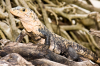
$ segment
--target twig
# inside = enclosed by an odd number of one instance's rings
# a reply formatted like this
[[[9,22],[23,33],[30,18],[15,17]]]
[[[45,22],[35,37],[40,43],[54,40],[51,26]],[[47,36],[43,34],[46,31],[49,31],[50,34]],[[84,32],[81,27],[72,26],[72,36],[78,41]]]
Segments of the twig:
[[[92,5],[91,0],[86,0],[87,3],[91,5]]]
[[[72,39],[64,29],[60,29],[61,33],[62,33],[61,36],[67,39],[71,41],[74,41]],[[63,36],[63,35],[64,35],[65,36]],[[68,38],[66,38],[66,37],[67,37]]]
[[[56,14],[56,13],[51,10],[46,10],[52,13],[55,17],[57,25],[60,24],[58,22],[58,18]]]
[[[18,1],[19,0],[14,0],[14,2],[15,2],[17,6],[21,6]]]
[[[56,6],[54,3],[48,0],[44,0],[44,1],[53,6]]]
[[[95,51],[94,46],[93,46],[91,41],[87,33],[86,32],[85,36],[87,39],[90,45],[92,50]]]
[[[6,8],[6,4],[5,4],[4,0],[1,0],[2,4],[2,8],[3,12],[4,12]]]
[[[5,23],[0,21],[0,28],[4,33],[7,37],[8,38],[11,40],[12,40],[12,38],[10,26],[9,26]]]
[[[26,4],[25,0],[19,0],[20,3],[23,7],[28,8],[30,7]]]
[[[39,18],[41,15],[37,10],[36,7],[32,2],[28,1],[26,2],[31,9],[35,11]]]
[[[56,14],[56,13],[51,10],[46,10],[50,12],[54,15],[54,16],[56,20],[57,30],[55,31],[59,33],[57,34],[60,34],[60,29],[59,25],[58,18]]]
[[[81,30],[82,26],[78,24],[76,25],[66,25],[60,26],[60,28],[66,30],[66,31],[77,30]]]
[[[89,34],[87,29],[83,28],[81,29],[85,32],[86,32],[94,46],[98,49],[100,49],[100,48],[95,41],[92,35]]]
[[[49,22],[46,10],[44,5],[42,4],[41,0],[37,0],[38,3],[42,11],[43,16],[45,24],[50,31],[53,32],[53,30],[50,23]]]
[[[69,0],[71,1],[67,0],[64,0],[65,3],[70,4],[75,4],[83,8],[91,11],[95,11],[100,12],[100,8],[95,7],[91,5],[85,3],[81,0]],[[63,2],[63,0],[58,0],[61,2]]]
[[[6,38],[3,32],[0,30],[0,34],[2,39],[6,39]]]
[[[3,11],[0,7],[0,19],[4,19],[8,17],[8,14],[7,13],[3,13]]]
[[[66,7],[59,8],[51,7],[46,7],[47,9],[51,9],[52,10],[56,13],[59,14],[64,17],[70,20],[70,22],[72,18],[73,19],[78,18],[83,19],[88,17],[88,14],[69,14],[62,12],[66,9],[69,9],[69,6],[68,8]]]
[[[87,40],[85,36],[84,38],[85,34],[82,30],[78,30],[80,31],[77,31],[78,35],[80,36],[82,41],[85,42],[87,42]]]
[[[77,43],[81,44],[81,42],[80,42],[72,31],[70,31],[70,33],[74,39]]]
[[[77,1],[73,2],[75,4],[88,10],[92,11],[96,11],[100,12],[100,8],[95,7],[91,5],[87,4],[82,1],[76,0]]]
[[[11,6],[10,0],[6,0],[6,11],[7,9],[9,19],[11,32],[12,38],[11,40],[15,41],[15,40],[18,36],[19,35],[18,30],[16,26],[15,20],[13,16],[10,12]]]

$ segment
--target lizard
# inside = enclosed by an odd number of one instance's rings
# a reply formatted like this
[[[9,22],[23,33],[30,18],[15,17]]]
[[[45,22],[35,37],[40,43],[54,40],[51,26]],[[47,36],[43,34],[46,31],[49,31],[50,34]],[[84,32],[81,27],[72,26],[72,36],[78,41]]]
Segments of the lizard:
[[[26,34],[30,36],[35,43],[42,44],[46,44],[44,45],[48,46],[48,49],[58,54],[63,54],[67,57],[69,54],[70,56],[73,60],[75,60],[79,59],[79,56],[82,56],[94,61],[97,61],[98,59],[98,58],[95,53],[94,53],[88,49],[81,45],[75,42],[73,42],[62,37],[54,33],[50,32],[46,26],[41,22],[35,13],[35,12],[28,8],[20,7],[22,6],[16,6],[18,7],[13,7],[15,8],[10,9],[10,13],[14,15],[15,16],[17,16],[20,20],[25,30],[23,30],[20,34],[17,39],[17,40],[19,43]]]

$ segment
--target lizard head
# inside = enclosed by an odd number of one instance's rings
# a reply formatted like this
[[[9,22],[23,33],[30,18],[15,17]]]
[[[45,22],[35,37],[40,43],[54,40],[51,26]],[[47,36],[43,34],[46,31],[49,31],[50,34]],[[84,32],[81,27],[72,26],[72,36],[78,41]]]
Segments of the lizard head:
[[[27,17],[31,17],[31,16],[33,12],[28,8],[26,8],[18,6],[19,7],[17,7],[10,9],[11,14],[13,14],[13,15],[18,17],[21,18]],[[31,14],[31,15],[30,16],[30,14]]]

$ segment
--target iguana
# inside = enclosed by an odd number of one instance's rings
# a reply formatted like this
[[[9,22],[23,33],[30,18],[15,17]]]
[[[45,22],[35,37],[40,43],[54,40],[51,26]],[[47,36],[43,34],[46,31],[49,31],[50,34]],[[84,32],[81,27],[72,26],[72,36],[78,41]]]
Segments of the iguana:
[[[77,43],[70,41],[56,34],[49,31],[45,25],[41,23],[41,22],[36,15],[35,12],[34,12],[28,8],[26,8],[18,6],[18,7],[13,8],[10,10],[11,14],[13,14],[15,16],[19,17],[19,20],[20,18],[22,24],[25,29],[22,33],[21,32],[18,38],[17,37],[17,41],[18,41],[20,42],[26,33],[27,34],[35,41],[33,42],[35,42],[39,44],[44,44],[49,47],[48,48],[48,49],[58,54],[64,54],[65,56],[70,55],[73,60],[75,60],[79,58],[79,56],[81,56],[85,57],[94,61],[97,61],[98,59],[98,58],[93,52]]]

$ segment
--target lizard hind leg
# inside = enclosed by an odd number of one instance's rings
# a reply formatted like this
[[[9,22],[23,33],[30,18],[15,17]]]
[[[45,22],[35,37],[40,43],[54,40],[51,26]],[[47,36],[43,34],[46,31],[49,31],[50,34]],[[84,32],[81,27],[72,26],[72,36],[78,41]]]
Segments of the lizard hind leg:
[[[76,52],[72,47],[68,47],[68,57],[69,55],[71,59],[75,61],[79,61],[78,62],[82,61],[79,57],[79,56]]]

